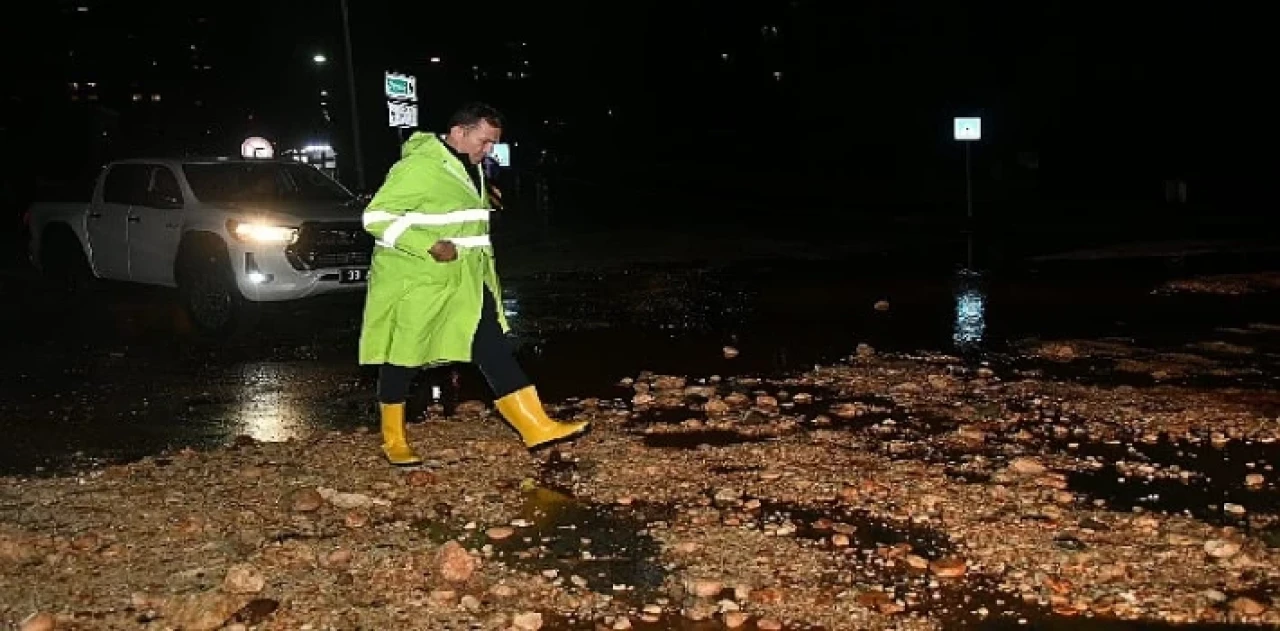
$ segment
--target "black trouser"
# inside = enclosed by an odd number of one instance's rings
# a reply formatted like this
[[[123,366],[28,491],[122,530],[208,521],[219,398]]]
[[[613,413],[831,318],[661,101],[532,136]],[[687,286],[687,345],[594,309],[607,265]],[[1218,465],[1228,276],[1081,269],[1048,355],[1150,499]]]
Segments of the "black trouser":
[[[487,286],[483,291],[483,302],[480,320],[472,343],[472,361],[477,365],[492,389],[496,398],[501,398],[531,385],[527,376],[519,365],[498,321],[497,303]],[[412,380],[418,369],[384,364],[380,368],[378,388],[378,402],[385,404],[405,403]]]

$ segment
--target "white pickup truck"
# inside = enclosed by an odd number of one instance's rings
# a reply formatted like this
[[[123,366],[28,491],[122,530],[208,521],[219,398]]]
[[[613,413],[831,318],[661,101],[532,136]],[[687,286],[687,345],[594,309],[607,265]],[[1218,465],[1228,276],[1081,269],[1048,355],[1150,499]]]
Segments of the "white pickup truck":
[[[352,193],[315,168],[298,162],[230,159],[122,160],[108,165],[98,178],[90,200],[35,203],[29,210],[31,260],[49,276],[73,287],[96,278],[178,288],[194,324],[209,332],[230,332],[250,323],[257,303],[299,299],[328,293],[364,291],[374,240],[361,228],[361,204]]]

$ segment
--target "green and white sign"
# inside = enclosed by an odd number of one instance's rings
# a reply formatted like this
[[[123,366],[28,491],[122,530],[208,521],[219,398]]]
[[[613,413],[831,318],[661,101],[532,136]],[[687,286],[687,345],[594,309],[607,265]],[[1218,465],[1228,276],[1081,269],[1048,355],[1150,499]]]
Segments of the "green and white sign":
[[[385,72],[384,89],[385,95],[388,100],[407,101],[416,101],[416,79],[414,76]]]

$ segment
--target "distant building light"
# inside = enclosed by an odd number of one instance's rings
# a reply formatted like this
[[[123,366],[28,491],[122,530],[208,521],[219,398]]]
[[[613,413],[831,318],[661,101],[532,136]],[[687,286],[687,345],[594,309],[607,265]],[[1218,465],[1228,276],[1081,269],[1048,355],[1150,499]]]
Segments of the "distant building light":
[[[70,88],[74,90],[78,90],[79,88],[79,83],[75,82],[70,82],[69,84]]]
[[[88,82],[86,85],[90,88],[96,88],[97,84],[94,82]]]
[[[203,70],[208,71],[212,70],[213,67],[210,65],[204,65],[203,68]]]
[[[99,97],[98,96],[97,94],[91,94],[87,97],[89,101],[97,101]]]
[[[729,53],[725,52],[727,53],[722,53],[721,56],[722,60],[727,61],[728,61],[730,57]]]
[[[142,99],[142,94],[138,93],[134,93],[133,95],[132,93],[132,101],[136,102],[140,102]]]
[[[308,145],[301,150],[306,153],[330,153],[334,151],[331,145],[325,144],[318,144],[314,145]]]
[[[317,54],[312,57],[315,64],[325,64],[328,60],[326,56],[322,54]]]
[[[77,12],[84,13],[89,12],[89,7],[87,6],[78,6],[77,8]]]
[[[158,66],[158,61],[154,60],[152,60],[151,65],[154,67]]]
[[[328,91],[326,90],[320,90],[320,96],[323,97],[327,97],[328,95]]]
[[[152,94],[151,97],[151,101],[154,102],[159,102],[163,99],[162,98],[160,94]]]
[[[773,74],[774,79],[780,81],[783,77],[783,73],[780,71],[775,71]]]
[[[193,44],[190,45],[190,50],[195,51],[197,50],[197,45]]]
[[[430,57],[430,62],[434,64],[438,64],[442,62],[442,59],[439,57]]]

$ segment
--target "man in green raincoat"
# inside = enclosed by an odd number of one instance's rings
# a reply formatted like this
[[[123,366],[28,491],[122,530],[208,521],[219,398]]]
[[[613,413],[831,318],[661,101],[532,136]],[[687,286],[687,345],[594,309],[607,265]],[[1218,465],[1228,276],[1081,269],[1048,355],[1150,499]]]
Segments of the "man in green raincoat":
[[[498,411],[520,434],[529,449],[578,434],[586,428],[587,423],[560,423],[548,417],[531,382],[517,363],[505,336],[509,327],[499,301],[501,294],[489,233],[490,200],[481,163],[500,139],[503,125],[501,115],[489,106],[471,103],[452,115],[446,135],[415,133],[403,144],[401,160],[392,167],[384,183],[363,213],[363,226],[376,240],[359,349],[360,364],[380,366],[378,389],[384,452],[390,464],[415,465],[422,462],[409,445],[405,431],[405,402],[414,373],[423,367],[456,362],[476,362],[494,392]]]

